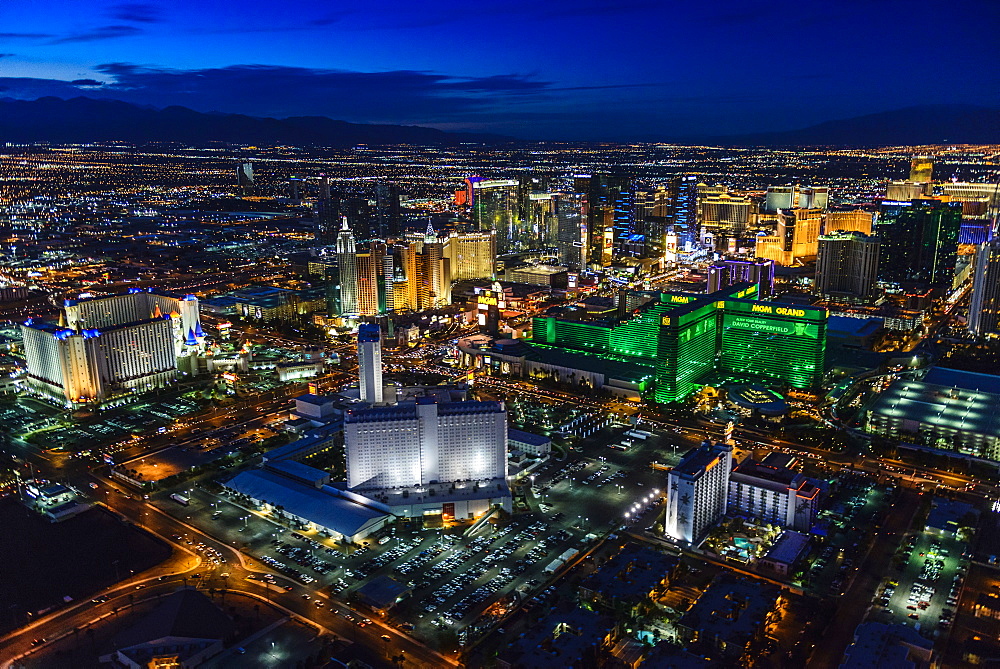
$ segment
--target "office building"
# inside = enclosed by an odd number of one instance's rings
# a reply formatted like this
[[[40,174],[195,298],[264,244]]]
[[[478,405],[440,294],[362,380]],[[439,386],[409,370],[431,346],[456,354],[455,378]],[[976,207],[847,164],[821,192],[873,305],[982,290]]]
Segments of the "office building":
[[[339,289],[341,314],[358,314],[360,306],[358,296],[357,248],[353,234],[348,226],[347,218],[343,216],[342,225],[336,240],[336,253],[339,276]]]
[[[928,183],[932,182],[933,168],[933,163],[930,157],[924,156],[916,156],[911,161],[911,165],[909,175],[909,181],[917,183]]]
[[[978,246],[976,254],[968,321],[968,330],[978,336],[1000,336],[1000,236]]]
[[[742,283],[756,283],[758,295],[769,295],[773,292],[774,280],[774,261],[767,259],[758,258],[751,260],[729,259],[721,259],[714,262],[708,267],[708,276],[707,293],[715,293],[727,287]]]
[[[782,266],[790,266],[814,259],[818,249],[818,239],[822,223],[822,211],[818,209],[792,209],[779,211],[775,233],[770,235],[758,236],[756,242],[756,256],[769,259]]]
[[[810,532],[819,509],[820,489],[804,475],[794,470],[788,456],[773,453],[760,462],[749,459],[745,460],[734,468],[729,476],[727,514],[745,516],[758,524],[771,524],[806,533]]]
[[[839,231],[819,237],[815,279],[815,293],[828,298],[846,298],[865,301],[875,296],[879,265],[880,239],[858,232]]]
[[[443,256],[449,262],[452,281],[475,279],[493,278],[495,272],[496,258],[496,237],[493,231],[485,232],[451,232],[444,243]]]
[[[555,243],[559,262],[571,269],[578,270],[585,268],[588,251],[587,247],[588,235],[587,223],[588,211],[586,195],[582,193],[563,193],[555,196],[555,208],[557,223],[556,239]]]
[[[381,181],[375,185],[374,196],[375,222],[374,232],[377,237],[384,239],[399,236],[402,232],[402,219],[401,196],[398,184]]]
[[[853,211],[835,211],[827,212],[824,217],[823,232],[826,234],[842,231],[853,231],[862,233],[866,235],[872,234],[873,222],[874,217],[873,213],[861,210],[855,210]]]
[[[950,286],[954,277],[962,215],[961,203],[932,200],[912,200],[908,202],[896,201],[882,201],[874,231],[882,239],[879,280],[900,284],[915,284],[923,286]]]
[[[353,409],[345,412],[344,425],[348,486],[352,490],[371,490],[420,486],[443,483],[469,483],[505,480],[507,473],[507,412],[501,402],[438,402],[433,398],[418,398],[414,401],[391,406]]]
[[[236,169],[237,185],[239,190],[242,195],[248,195],[253,192],[254,178],[253,163],[247,162],[238,165]]]
[[[693,175],[683,175],[673,179],[670,184],[670,190],[667,219],[667,224],[678,237],[678,247],[682,250],[690,250],[696,244],[698,237],[698,225],[697,221],[698,211],[698,178]]]
[[[381,350],[381,329],[379,324],[359,324],[357,344],[357,355],[359,375],[360,397],[362,401],[371,404],[381,404],[383,400],[383,392]]]
[[[519,182],[515,180],[484,180],[478,177],[470,177],[467,181],[470,193],[470,204],[472,208],[472,217],[478,232],[494,232],[498,254],[506,254],[525,248],[517,238],[521,214],[519,202]]]
[[[767,190],[763,208],[765,212],[774,213],[790,209],[813,209],[826,210],[828,203],[829,191],[827,187],[785,185],[787,186],[770,186]]]
[[[30,321],[21,326],[27,367],[26,382],[30,389],[70,406],[81,404],[100,404],[116,398],[165,386],[177,378],[179,361],[187,361],[203,349],[204,337],[200,323],[197,298],[192,295],[177,297],[144,291],[135,291],[127,294],[65,302],[64,325]],[[189,372],[196,373],[197,366],[186,365]]]
[[[732,447],[721,442],[714,444],[706,441],[703,445],[688,452],[677,466],[667,473],[666,504],[664,520],[664,533],[673,540],[692,545],[699,544],[709,529],[726,514],[729,476],[732,465]]]

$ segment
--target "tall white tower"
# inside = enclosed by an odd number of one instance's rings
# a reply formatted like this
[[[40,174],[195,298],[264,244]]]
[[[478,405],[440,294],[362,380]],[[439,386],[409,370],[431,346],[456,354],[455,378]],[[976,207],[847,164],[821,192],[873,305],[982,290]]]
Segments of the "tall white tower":
[[[381,359],[381,327],[377,324],[360,324],[358,332],[357,357],[358,361],[361,400],[371,404],[381,404],[383,400],[382,366]]]

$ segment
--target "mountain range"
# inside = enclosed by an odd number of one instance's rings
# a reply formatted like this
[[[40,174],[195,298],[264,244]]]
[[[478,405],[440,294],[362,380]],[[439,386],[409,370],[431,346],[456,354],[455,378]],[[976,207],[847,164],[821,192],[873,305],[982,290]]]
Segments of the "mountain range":
[[[281,119],[253,117],[240,114],[199,112],[178,105],[159,109],[113,100],[78,97],[67,100],[45,96],[33,101],[0,98],[0,142],[24,143],[29,142],[73,143],[117,141],[139,144],[154,142],[176,142],[194,145],[203,145],[216,142],[240,144],[315,146],[342,148],[360,144],[381,145],[398,144],[455,145],[465,142],[500,142],[509,139],[496,135],[449,133],[433,128],[414,126],[351,123],[319,116],[293,117]]]
[[[418,126],[352,123],[319,116],[264,118],[231,113],[199,112],[178,105],[159,109],[114,100],[79,97],[67,100],[48,96],[32,101],[0,98],[0,142],[26,143],[35,142],[70,143],[117,141],[132,143],[169,142],[202,145],[218,142],[240,144],[315,146],[342,148],[357,145],[419,144],[444,146],[472,142],[495,144],[519,141],[502,135],[445,132],[437,129]],[[966,105],[939,105],[907,108],[828,122],[797,130],[729,136],[658,138],[654,141],[720,144],[730,146],[884,146],[951,143],[987,144],[1000,143],[1000,110]]]

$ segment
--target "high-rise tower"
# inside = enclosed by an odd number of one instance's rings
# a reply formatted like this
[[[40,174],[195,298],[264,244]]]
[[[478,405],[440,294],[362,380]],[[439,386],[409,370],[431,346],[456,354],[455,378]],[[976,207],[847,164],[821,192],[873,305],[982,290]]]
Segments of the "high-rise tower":
[[[887,201],[881,203],[875,231],[882,240],[882,260],[880,264],[879,280],[897,283],[911,283],[930,286],[950,286],[954,275],[962,213],[962,203],[931,200]]]
[[[383,402],[382,364],[381,359],[381,329],[378,324],[366,323],[359,326],[358,333],[357,354],[361,401],[373,404],[379,404]]]
[[[355,314],[359,312],[358,289],[358,280],[356,250],[356,244],[353,234],[348,226],[347,218],[343,217],[342,226],[336,240],[336,250],[339,273],[340,296],[342,313],[347,314]]]
[[[873,296],[878,273],[880,241],[877,237],[870,236],[854,231],[840,231],[821,236],[818,242],[818,250],[815,279],[816,292],[826,297],[839,297],[844,296],[866,301]]]
[[[968,323],[968,330],[977,335],[1000,334],[1000,236],[980,245],[977,250],[975,271],[973,282]]]

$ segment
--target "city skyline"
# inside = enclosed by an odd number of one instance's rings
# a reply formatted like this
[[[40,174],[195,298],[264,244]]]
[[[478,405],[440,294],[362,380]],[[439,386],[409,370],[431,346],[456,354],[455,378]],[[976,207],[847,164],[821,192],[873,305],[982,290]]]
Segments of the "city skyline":
[[[427,125],[439,129],[498,133],[525,139],[580,140],[647,140],[792,130],[827,121],[922,105],[957,104],[998,107],[997,80],[957,76],[955,71],[995,57],[995,43],[987,29],[995,6],[960,2],[941,23],[919,3],[755,4],[728,2],[675,6],[654,3],[519,3],[465,13],[445,4],[386,3],[377,11],[254,0],[235,13],[224,3],[60,3],[43,17],[26,4],[0,8],[0,84],[4,96],[24,99],[85,96],[111,98],[157,107],[183,105],[198,110],[280,117],[314,114],[356,122]],[[891,41],[868,34],[869,30],[916,37]],[[785,51],[799,43],[809,44],[789,59]],[[948,85],[927,86],[937,79]]]

